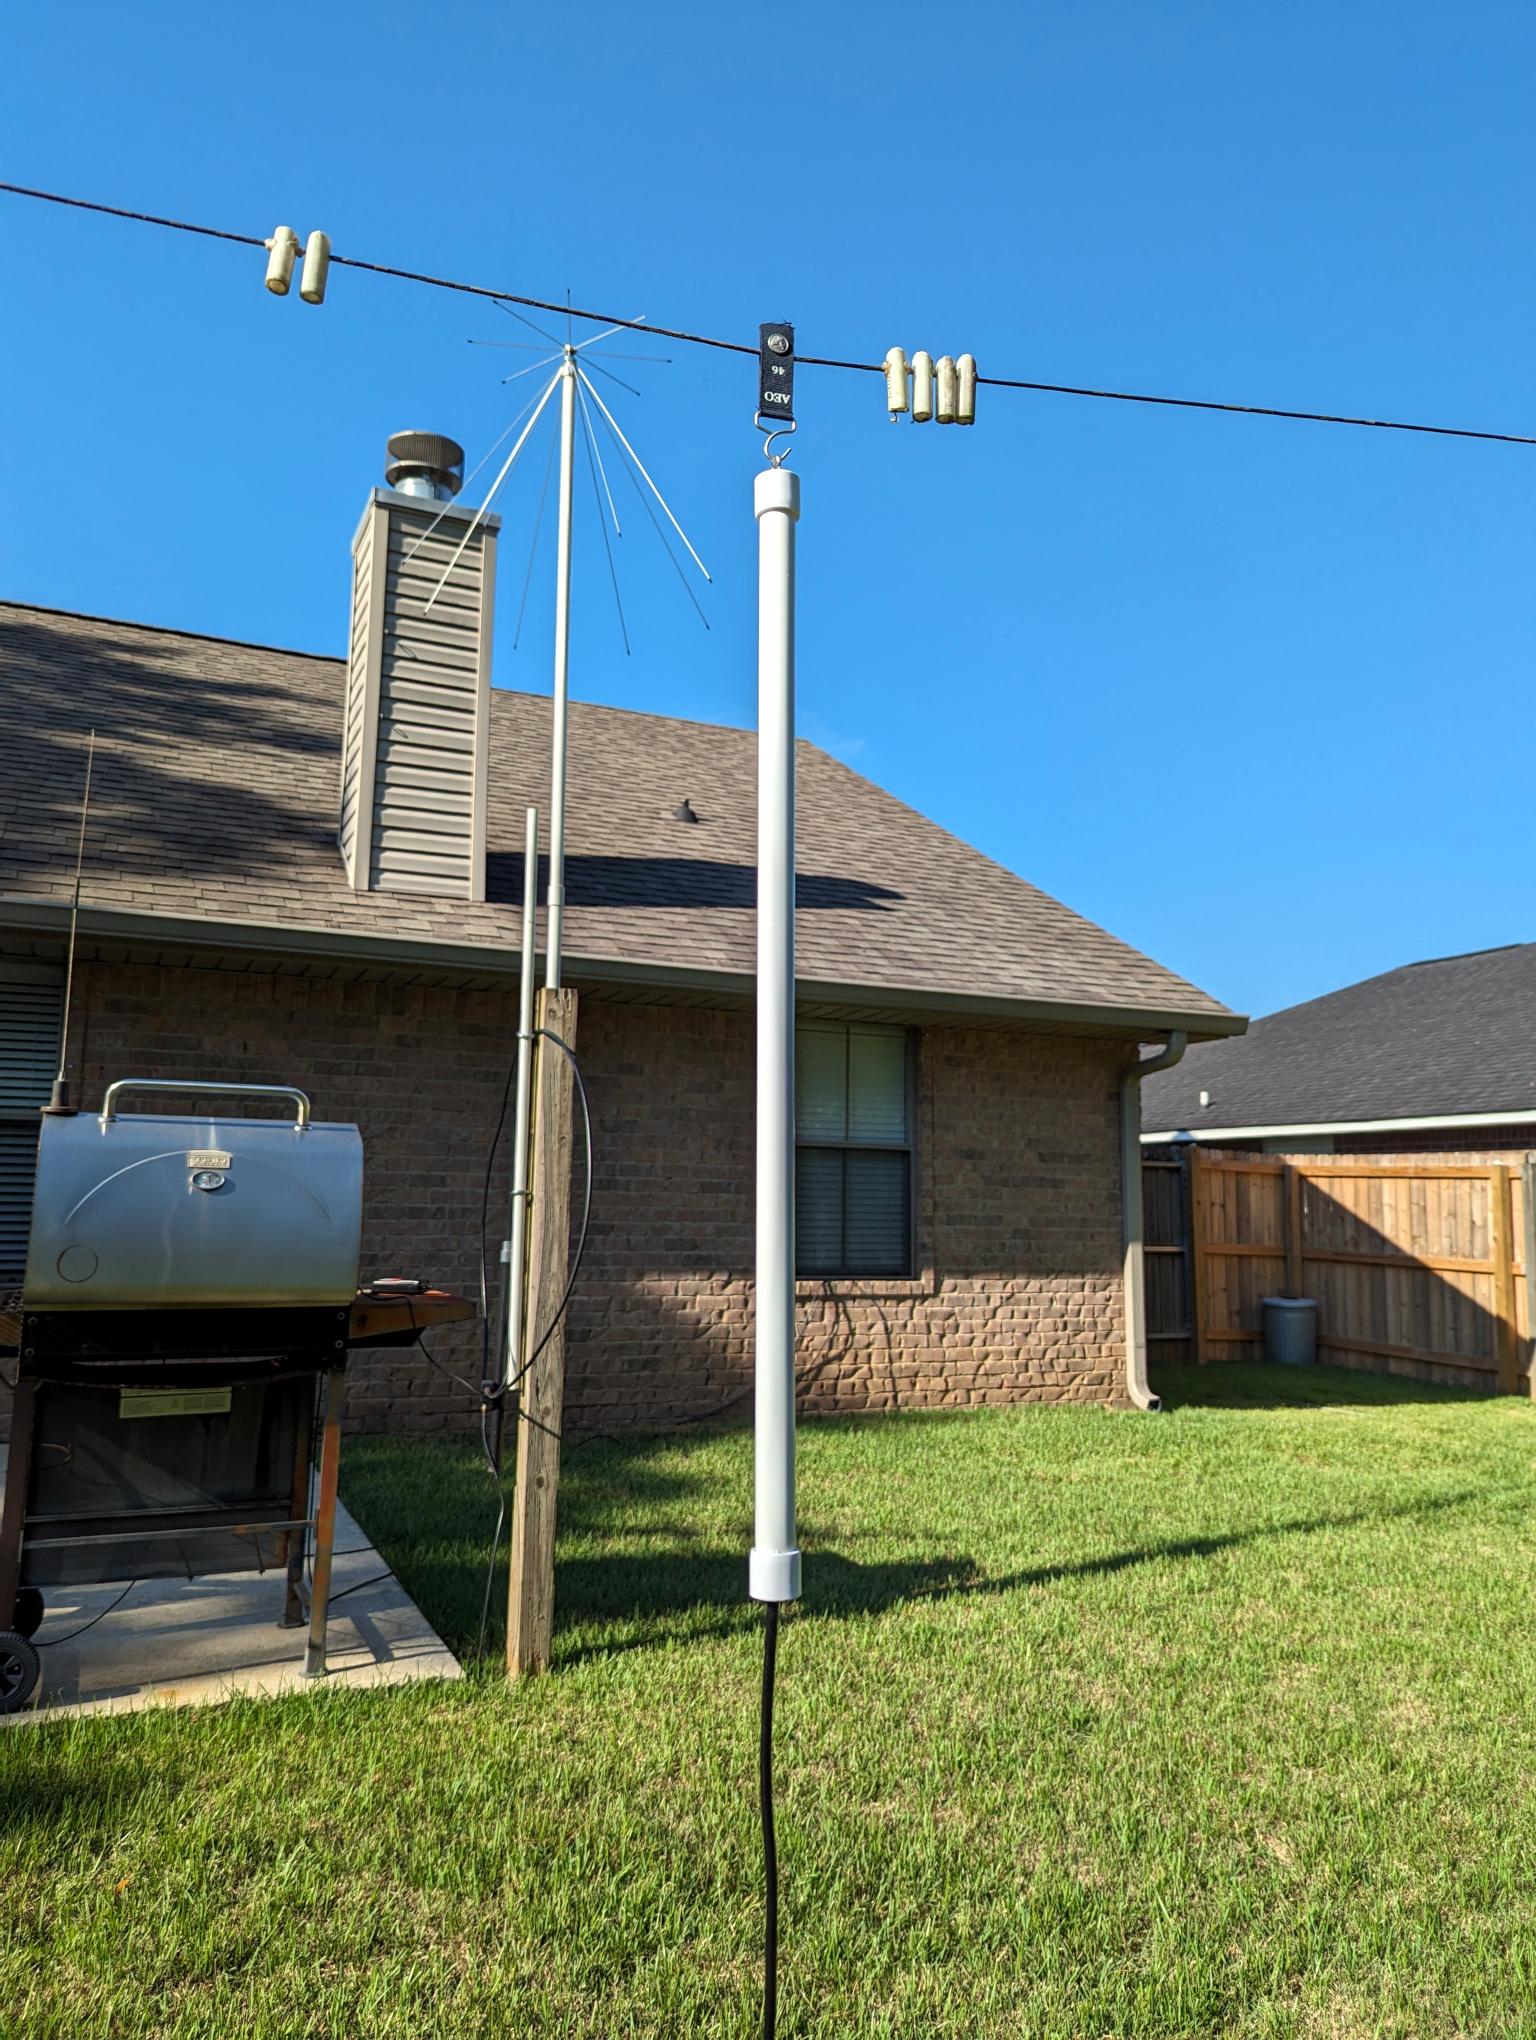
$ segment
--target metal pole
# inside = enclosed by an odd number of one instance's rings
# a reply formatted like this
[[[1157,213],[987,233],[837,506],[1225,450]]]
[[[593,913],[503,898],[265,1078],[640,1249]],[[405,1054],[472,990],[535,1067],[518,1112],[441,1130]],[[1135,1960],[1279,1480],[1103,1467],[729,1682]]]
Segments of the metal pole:
[[[538,810],[531,806],[526,809],[518,1028],[507,1285],[506,1346],[502,1379],[504,1388],[515,1388],[521,1372],[524,1351],[526,1254],[529,1181],[529,1134],[532,1060],[537,868]]]
[[[555,628],[547,929],[546,986],[560,987],[564,896],[564,856],[569,646],[576,384],[575,348],[567,344],[561,375],[560,477]]]
[[[775,465],[755,479],[754,506],[759,535],[756,1284],[755,1289],[755,1516],[748,1589],[752,1599],[779,1604],[800,1597],[801,1555],[795,1543],[794,1030],[795,759],[794,754],[794,530],[801,506],[798,476]]]

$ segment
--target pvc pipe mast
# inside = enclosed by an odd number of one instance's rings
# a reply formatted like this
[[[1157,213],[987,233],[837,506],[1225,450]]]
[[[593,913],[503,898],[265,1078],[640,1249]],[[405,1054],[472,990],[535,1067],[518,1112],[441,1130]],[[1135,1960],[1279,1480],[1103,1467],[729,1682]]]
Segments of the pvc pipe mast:
[[[1139,1059],[1123,1072],[1120,1082],[1120,1118],[1123,1220],[1123,1281],[1125,1324],[1125,1393],[1134,1407],[1144,1411],[1158,1411],[1162,1403],[1149,1384],[1147,1346],[1140,1085],[1145,1076],[1180,1062],[1187,1044],[1187,1034],[1172,1030],[1163,1049],[1149,1058]]]
[[[801,1592],[801,1555],[795,1541],[794,1045],[795,744],[794,686],[795,530],[800,508],[799,478],[779,464],[755,476],[754,509],[759,535],[757,957],[757,1092],[755,1356],[755,1536],[749,1560],[749,1595],[775,1604],[795,1600]]]
[[[529,1184],[529,1144],[534,1001],[535,933],[538,867],[538,810],[531,806],[526,809],[515,1100],[507,1284],[506,1343],[501,1385],[508,1392],[517,1386],[524,1362],[526,1321],[525,1298]]]
[[[571,572],[574,478],[574,439],[576,392],[576,348],[567,343],[561,372],[560,475],[557,560],[547,922],[546,986],[557,989],[561,984],[564,889],[565,790],[566,781]]]

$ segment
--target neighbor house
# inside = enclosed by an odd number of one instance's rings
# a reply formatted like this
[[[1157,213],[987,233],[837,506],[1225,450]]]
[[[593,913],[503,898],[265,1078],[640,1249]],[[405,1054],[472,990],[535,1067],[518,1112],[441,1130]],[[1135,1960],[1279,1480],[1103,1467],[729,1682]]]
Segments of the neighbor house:
[[[1143,1089],[1143,1132],[1167,1139],[1185,1133],[1204,1143],[1263,1152],[1347,1154],[1536,1148],[1536,944],[1518,944],[1404,966],[1254,1021],[1244,1037],[1193,1046],[1178,1067],[1147,1077]]]
[[[547,802],[550,703],[488,685],[495,524],[470,532],[467,513],[384,488],[373,492],[355,541],[351,646],[346,661],[13,604],[0,609],[0,1167],[0,1284],[24,1255],[35,1123],[58,1053],[65,945],[88,731],[97,734],[67,1059],[83,1104],[118,1076],[273,1081],[303,1086],[321,1119],[356,1120],[366,1141],[365,1275],[419,1275],[477,1293],[484,1236],[494,1284],[507,1186],[488,1161],[514,1055],[524,806]],[[798,761],[799,1237],[802,1402],[815,1410],[1122,1396],[1128,1362],[1122,1283],[1122,1082],[1147,1043],[1229,1036],[1244,1023],[1214,1000],[932,824],[822,751],[802,744]],[[592,1235],[571,1311],[566,1411],[574,1427],[684,1418],[727,1406],[749,1380],[752,1228],[755,739],[750,732],[578,704],[571,712],[565,978],[580,992],[577,1046],[596,1121]],[[353,1368],[350,1411],[365,1426],[428,1429],[463,1419],[464,1397],[413,1353],[384,1353]],[[443,1336],[440,1353],[461,1367],[475,1359],[477,1331]]]

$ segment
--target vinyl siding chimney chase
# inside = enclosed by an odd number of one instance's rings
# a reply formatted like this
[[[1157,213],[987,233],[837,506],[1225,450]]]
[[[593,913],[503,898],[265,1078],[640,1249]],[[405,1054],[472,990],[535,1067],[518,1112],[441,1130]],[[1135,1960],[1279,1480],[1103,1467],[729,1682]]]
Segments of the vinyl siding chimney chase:
[[[474,518],[474,510],[376,487],[353,540],[354,576],[344,724],[338,840],[349,882],[355,890],[407,892],[475,902],[484,900],[490,668],[497,517],[482,519],[429,612],[426,606]]]

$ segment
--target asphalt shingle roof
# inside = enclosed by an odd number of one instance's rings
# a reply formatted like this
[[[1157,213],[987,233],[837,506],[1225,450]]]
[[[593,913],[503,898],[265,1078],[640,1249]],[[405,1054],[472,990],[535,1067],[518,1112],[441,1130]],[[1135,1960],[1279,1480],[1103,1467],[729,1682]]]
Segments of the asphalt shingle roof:
[[[1190,1049],[1181,1063],[1143,1083],[1143,1125],[1148,1132],[1298,1125],[1536,1110],[1536,944],[1522,944],[1405,966],[1255,1021],[1243,1039],[1203,1043]],[[1210,1093],[1209,1106],[1198,1103],[1201,1091]]]
[[[524,809],[547,804],[550,704],[546,698],[494,691],[486,904],[351,891],[335,843],[344,670],[342,661],[0,603],[0,900],[64,900],[70,891],[86,731],[96,727],[98,751],[84,894],[87,904],[148,914],[515,948]],[[991,861],[811,745],[799,746],[799,976],[820,982],[1187,1013],[1221,1031],[1237,1023],[1218,1002]],[[571,709],[566,941],[571,958],[749,974],[754,966],[755,736],[750,732],[575,703]],[[673,818],[684,797],[701,817],[697,827]]]

